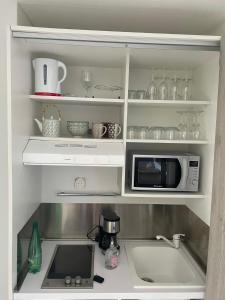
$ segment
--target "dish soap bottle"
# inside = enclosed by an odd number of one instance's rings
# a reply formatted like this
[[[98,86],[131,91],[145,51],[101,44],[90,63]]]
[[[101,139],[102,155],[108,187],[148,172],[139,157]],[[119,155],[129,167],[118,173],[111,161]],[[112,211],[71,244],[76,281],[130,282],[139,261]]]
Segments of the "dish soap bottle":
[[[114,242],[113,238],[111,238],[110,247],[106,250],[105,255],[105,267],[108,269],[113,269],[117,267],[119,262],[119,251],[114,244]]]
[[[30,273],[35,273],[39,272],[41,267],[42,261],[42,255],[41,242],[38,227],[38,223],[36,222],[33,223],[32,235],[29,246],[28,253],[28,269]]]

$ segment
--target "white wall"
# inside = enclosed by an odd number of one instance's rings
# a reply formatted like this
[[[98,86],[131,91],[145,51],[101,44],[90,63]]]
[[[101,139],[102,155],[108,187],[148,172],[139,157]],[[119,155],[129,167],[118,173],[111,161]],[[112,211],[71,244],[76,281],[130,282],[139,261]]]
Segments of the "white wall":
[[[0,299],[4,300],[11,299],[12,294],[11,291],[11,272],[9,272],[11,265],[11,253],[9,241],[11,221],[10,217],[11,211],[11,204],[9,198],[10,192],[9,188],[10,180],[10,173],[8,169],[8,160],[7,117],[7,76],[6,78],[7,70],[7,27],[11,24],[16,24],[16,0],[1,0],[0,9],[0,38],[1,42],[0,53],[0,129],[1,135],[0,156],[0,188],[1,192],[0,203],[0,231],[1,235],[0,258]]]

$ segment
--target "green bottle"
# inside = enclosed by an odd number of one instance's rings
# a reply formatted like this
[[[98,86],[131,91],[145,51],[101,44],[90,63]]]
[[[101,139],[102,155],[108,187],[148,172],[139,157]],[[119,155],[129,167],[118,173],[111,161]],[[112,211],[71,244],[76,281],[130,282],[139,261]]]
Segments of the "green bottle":
[[[34,221],[33,226],[32,235],[29,246],[28,253],[28,268],[30,273],[35,273],[39,272],[41,267],[42,261],[42,253],[40,236],[38,228],[38,223]]]

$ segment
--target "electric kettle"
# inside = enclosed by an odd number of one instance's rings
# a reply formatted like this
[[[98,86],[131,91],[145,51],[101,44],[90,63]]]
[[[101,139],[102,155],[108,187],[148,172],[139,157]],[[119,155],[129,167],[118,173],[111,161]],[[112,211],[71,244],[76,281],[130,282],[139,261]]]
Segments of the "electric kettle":
[[[35,73],[35,95],[50,96],[61,96],[61,84],[65,79],[67,75],[67,69],[64,63],[61,62],[54,59],[44,58],[37,58],[32,61],[32,62]],[[58,79],[59,75],[59,68],[63,68],[63,75],[61,79],[60,80]]]

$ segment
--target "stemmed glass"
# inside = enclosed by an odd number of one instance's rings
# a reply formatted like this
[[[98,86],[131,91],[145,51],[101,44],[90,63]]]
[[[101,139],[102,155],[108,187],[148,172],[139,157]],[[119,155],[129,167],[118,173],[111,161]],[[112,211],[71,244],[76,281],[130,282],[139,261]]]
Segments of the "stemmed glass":
[[[179,83],[179,79],[178,79],[176,74],[175,73],[171,80],[171,99],[173,100],[177,100],[179,99],[179,95],[178,91],[179,85],[178,87]]]
[[[178,126],[180,137],[180,139],[187,139],[188,133],[187,115],[188,114],[184,111],[177,111],[177,112],[180,116],[180,120]]]
[[[186,100],[191,100],[191,85],[192,79],[187,77],[187,76],[183,79],[184,83],[182,91],[183,89],[183,96],[182,94],[183,100],[188,101]]]
[[[159,100],[167,100],[168,98],[168,88],[166,74],[165,69],[163,72],[162,80],[159,86],[158,91],[158,96]]]
[[[157,89],[155,79],[154,70],[152,70],[151,82],[150,83],[147,89],[147,96],[150,100],[154,100],[157,99]]]
[[[93,85],[93,81],[92,74],[91,72],[87,70],[83,70],[81,76],[81,82],[83,86],[86,91],[85,97],[88,97],[89,90]]]
[[[194,112],[190,112],[191,117],[190,128],[190,134],[193,140],[198,140],[200,136],[200,126],[199,117],[202,112],[203,111],[192,111]]]

